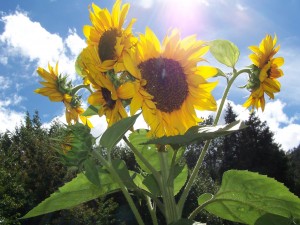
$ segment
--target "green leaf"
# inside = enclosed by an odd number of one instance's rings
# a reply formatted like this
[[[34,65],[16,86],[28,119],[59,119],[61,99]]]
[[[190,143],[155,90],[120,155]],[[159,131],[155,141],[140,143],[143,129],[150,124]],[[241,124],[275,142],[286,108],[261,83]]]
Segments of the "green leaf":
[[[99,172],[99,176],[101,187],[96,186],[89,181],[84,174],[78,174],[76,178],[71,181],[67,183],[56,192],[42,202],[37,206],[27,213],[23,218],[28,218],[52,212],[59,210],[66,209],[73,207],[80,204],[91,200],[115,191],[119,189],[119,185],[112,181],[110,176],[106,170],[100,168]]]
[[[224,219],[247,224],[255,224],[257,220],[266,214],[272,214],[287,218],[300,218],[300,199],[293,194],[282,184],[271,178],[260,174],[247,171],[230,170],[224,173],[220,189],[211,202],[204,208],[209,212]]]
[[[223,77],[227,78],[226,74],[221,70],[217,68],[218,72],[214,77],[222,76]]]
[[[210,51],[213,56],[221,63],[229,67],[234,68],[235,65],[239,57],[240,53],[238,47],[231,42],[227,40],[215,40],[211,42],[210,43]]]
[[[144,143],[147,144],[158,144],[165,145],[169,144],[178,145],[186,145],[191,143],[195,141],[203,141],[216,138],[222,136],[226,135],[239,130],[246,128],[246,125],[241,121],[234,121],[234,122],[226,125],[210,126],[194,126],[189,129],[184,135],[166,136],[159,138],[150,140]]]
[[[295,225],[297,224],[292,222],[294,222],[292,218],[288,218],[272,214],[266,213],[268,214],[266,214],[262,216],[257,220],[256,219],[255,225],[290,225],[295,224]]]
[[[198,204],[201,205],[210,200],[214,197],[212,194],[208,193],[206,193],[202,194],[202,195],[198,197]]]
[[[188,170],[187,165],[180,165],[176,164],[174,170],[175,175],[174,184],[174,196],[177,195],[186,182],[188,175]]]
[[[150,175],[146,175],[143,181],[143,183],[147,188],[146,190],[153,194],[153,195],[159,197],[157,196],[161,196],[161,192],[158,184],[156,180],[152,174],[148,174]]]
[[[135,116],[125,118],[117,122],[110,127],[105,131],[101,137],[100,141],[100,145],[109,149],[110,150],[121,140],[123,136],[134,124],[136,120],[140,114],[133,115]]]
[[[92,159],[87,159],[86,161],[85,159],[83,166],[84,164],[85,173],[84,173],[86,177],[87,177],[90,182],[100,187],[101,183],[100,184],[99,173],[96,164]]]
[[[143,144],[148,141],[149,143],[150,139],[147,135],[147,131],[143,129],[139,129],[141,130],[137,130],[129,135],[129,139],[132,145],[142,154],[145,159],[149,159],[148,161],[152,166],[155,170],[160,171],[160,163],[158,154],[158,150],[155,144]],[[144,164],[136,154],[135,156],[136,160],[142,170],[148,173],[152,173],[151,172]],[[171,146],[166,146],[166,150],[168,155],[168,159],[169,165],[171,164],[172,158],[174,151]],[[177,151],[179,151],[176,156],[176,161],[178,161],[180,157],[181,158],[183,153],[183,149],[182,148]]]
[[[112,165],[115,170],[118,174],[123,182],[127,188],[131,189],[135,189],[136,187],[136,186],[133,181],[133,180],[130,175],[129,171],[124,161],[119,159],[116,159],[112,161]]]
[[[98,111],[100,107],[98,106],[96,106],[90,105],[85,111],[82,115],[85,116],[89,116],[98,115]]]
[[[206,223],[195,222],[195,221],[187,219],[181,219],[177,221],[170,224],[171,225],[206,225]]]
[[[145,157],[143,158],[149,159],[149,163],[158,171],[160,170],[160,166],[159,159],[157,152],[158,151],[155,145],[153,144],[146,145],[142,145],[142,143],[146,142],[150,139],[147,136],[147,131],[142,129],[141,129],[134,132],[129,135],[129,140],[134,147]],[[144,164],[140,159],[140,158],[135,155],[135,158],[142,170],[150,174],[151,172]]]

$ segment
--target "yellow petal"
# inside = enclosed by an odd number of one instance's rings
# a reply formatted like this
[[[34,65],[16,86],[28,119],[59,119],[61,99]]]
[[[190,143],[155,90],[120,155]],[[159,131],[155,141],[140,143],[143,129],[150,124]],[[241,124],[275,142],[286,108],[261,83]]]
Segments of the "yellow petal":
[[[132,98],[135,94],[136,93],[135,86],[133,82],[127,82],[120,86],[117,90],[117,94],[119,98],[124,99],[128,99]]]

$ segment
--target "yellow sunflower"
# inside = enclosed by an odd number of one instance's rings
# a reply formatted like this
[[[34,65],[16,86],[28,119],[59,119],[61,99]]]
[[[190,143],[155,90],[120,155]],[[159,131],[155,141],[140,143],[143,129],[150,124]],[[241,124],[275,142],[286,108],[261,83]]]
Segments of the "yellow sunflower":
[[[56,102],[63,102],[66,108],[66,120],[69,125],[73,123],[78,123],[78,116],[83,123],[89,126],[90,128],[93,127],[91,123],[87,117],[80,115],[85,111],[80,106],[80,101],[77,95],[72,96],[71,94],[72,90],[72,86],[70,82],[67,82],[67,77],[65,76],[58,75],[58,62],[54,69],[49,63],[48,66],[49,72],[44,69],[40,67],[37,70],[39,75],[47,81],[39,82],[45,87],[36,89],[35,92],[42,95],[49,97],[50,100]]]
[[[88,100],[89,104],[99,107],[98,115],[101,116],[105,115],[107,120],[108,126],[110,126],[121,119],[128,116],[126,111],[123,105],[122,101],[131,97],[126,93],[128,92],[122,90],[122,87],[116,87],[110,79],[113,77],[109,77],[103,70],[100,58],[97,53],[97,49],[93,46],[88,46],[81,52],[82,67],[87,78],[95,91],[89,96]]]
[[[81,122],[91,128],[93,128],[93,126],[91,122],[89,121],[88,117],[87,117],[80,114],[83,114],[85,110],[79,106],[72,106],[72,103],[65,101],[64,100],[64,104],[66,108],[65,112],[66,120],[69,125],[71,124],[75,124],[78,122],[78,118],[80,118]]]
[[[271,99],[274,99],[274,93],[280,92],[280,84],[277,78],[283,76],[283,71],[279,68],[284,64],[284,60],[282,57],[274,58],[273,57],[279,50],[280,46],[275,47],[277,42],[277,38],[275,35],[274,39],[268,34],[261,42],[259,46],[250,46],[249,49],[254,53],[249,55],[249,57],[253,63],[252,69],[252,73],[250,77],[251,82],[254,81],[254,85],[250,84],[251,88],[250,89],[251,93],[249,97],[244,104],[245,107],[260,108],[264,111],[265,105],[265,100],[264,96],[265,92]]]
[[[51,101],[58,102],[66,100],[71,98],[71,97],[68,93],[70,86],[71,85],[66,83],[66,79],[58,75],[58,63],[57,63],[55,68],[54,68],[49,64],[48,63],[48,68],[49,72],[44,69],[40,67],[38,67],[37,72],[45,81],[40,82],[44,87],[36,89],[35,92],[44,96],[47,96]]]
[[[117,0],[114,5],[111,14],[106,8],[102,9],[96,5],[92,3],[92,10],[90,10],[90,18],[92,26],[87,25],[83,27],[83,32],[87,40],[87,44],[96,48],[100,59],[102,71],[103,70],[107,71],[113,69],[117,72],[125,70],[123,59],[123,55],[130,51],[136,40],[131,31],[133,25],[135,21],[133,18],[125,29],[122,28],[127,14],[130,6],[129,4],[124,4],[121,9],[122,0]]]
[[[135,60],[131,60],[126,56],[124,59],[127,70],[136,78],[135,82],[127,83],[123,84],[122,91],[126,91],[128,95],[132,95],[130,107],[131,114],[135,114],[137,110],[142,109],[143,116],[146,122],[150,127],[150,134],[159,137],[166,135],[170,135],[183,134],[189,128],[198,124],[201,120],[197,117],[195,109],[200,110],[216,110],[216,102],[211,92],[215,87],[218,82],[208,83],[206,79],[213,76],[217,73],[217,69],[209,66],[198,66],[197,63],[205,60],[201,58],[210,48],[201,41],[197,41],[195,36],[191,36],[181,40],[178,31],[174,30],[169,36],[166,36],[161,45],[155,34],[147,27],[145,35],[140,35],[140,40],[136,47],[136,53],[131,55]]]

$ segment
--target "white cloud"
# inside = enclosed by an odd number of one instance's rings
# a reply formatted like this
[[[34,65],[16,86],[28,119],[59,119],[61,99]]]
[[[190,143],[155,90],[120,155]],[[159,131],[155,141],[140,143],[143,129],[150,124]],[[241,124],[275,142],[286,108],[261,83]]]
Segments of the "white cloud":
[[[59,60],[59,72],[68,74],[72,80],[76,79],[75,74],[74,62],[75,62],[77,55],[85,45],[85,41],[83,40],[77,35],[76,30],[70,30],[68,36],[64,39],[58,34],[48,32],[39,22],[35,22],[30,19],[26,13],[17,11],[13,14],[7,15],[2,17],[1,20],[4,24],[4,30],[2,34],[0,34],[0,43],[5,47],[6,57],[22,56],[28,59],[32,62],[37,62],[36,66],[47,67],[48,62],[53,65]],[[5,62],[5,58],[1,61]]]
[[[21,124],[21,123],[24,119],[25,114],[11,110],[5,106],[7,106],[11,104],[7,101],[4,101],[0,100],[0,133],[7,131],[14,131],[15,127]]]
[[[79,37],[77,33],[76,34],[76,29],[70,29],[69,31],[69,35],[65,40],[66,45],[70,50],[73,56],[74,55],[76,57],[86,45],[85,41]]]

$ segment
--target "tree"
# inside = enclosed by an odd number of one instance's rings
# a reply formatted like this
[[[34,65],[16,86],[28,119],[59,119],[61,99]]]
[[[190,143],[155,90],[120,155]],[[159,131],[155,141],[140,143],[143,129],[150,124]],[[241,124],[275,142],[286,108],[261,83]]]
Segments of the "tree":
[[[289,173],[290,181],[291,183],[290,188],[292,192],[300,197],[300,143],[297,147],[292,150],[288,152],[289,166]]]
[[[274,135],[270,130],[266,122],[262,122],[253,111],[246,122],[247,128],[243,130],[224,137],[222,148],[223,156],[221,174],[228,169],[233,169],[248,170],[269,176],[287,185],[289,184],[289,179],[287,178],[288,170],[288,161],[287,157],[279,144],[276,143],[274,139]],[[228,106],[226,111],[225,120],[227,122],[231,122],[236,116],[232,110],[231,106]]]
[[[81,205],[71,210],[66,210],[49,214],[42,216],[24,220],[17,220],[38,204],[65,183],[69,181],[76,175],[76,171],[72,171],[62,164],[58,154],[53,148],[53,137],[57,138],[62,134],[65,126],[57,122],[51,125],[50,130],[43,128],[37,111],[31,119],[29,113],[27,113],[24,122],[20,127],[16,127],[14,132],[7,132],[0,135],[0,223],[5,225],[26,224],[98,224],[114,224],[116,220],[113,219],[112,216],[118,204],[110,198],[106,199],[98,199]]]

